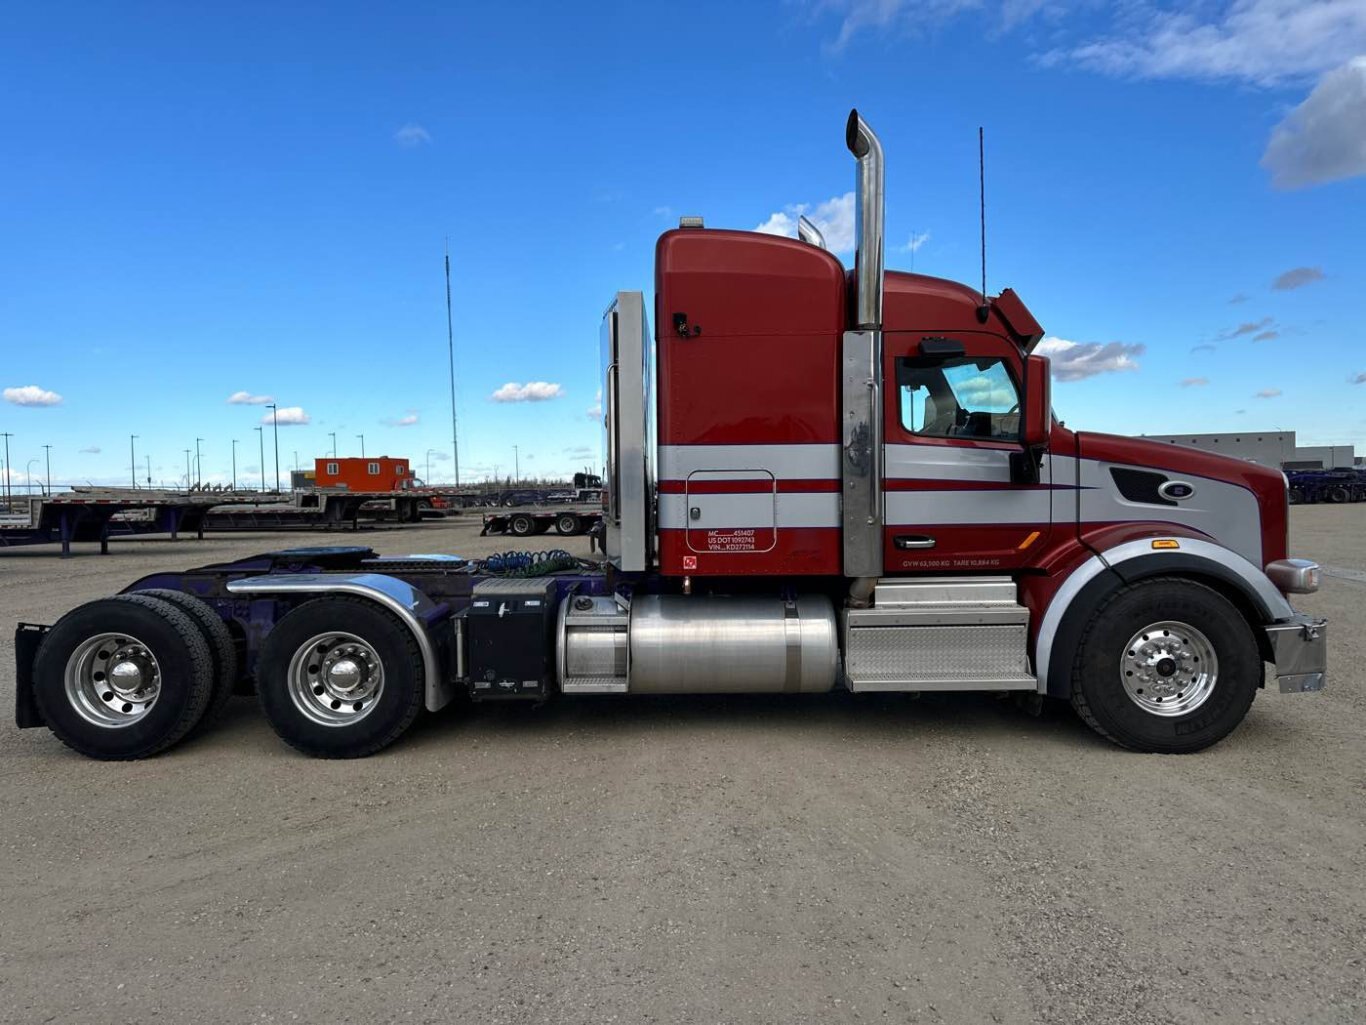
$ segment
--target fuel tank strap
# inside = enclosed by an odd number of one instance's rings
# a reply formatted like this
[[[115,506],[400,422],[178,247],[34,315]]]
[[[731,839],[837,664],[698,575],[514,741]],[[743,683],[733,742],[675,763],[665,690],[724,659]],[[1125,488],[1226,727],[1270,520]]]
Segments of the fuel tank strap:
[[[784,603],[784,617],[786,656],[786,674],[784,684],[784,693],[799,693],[801,689],[801,628],[797,602],[787,599]]]

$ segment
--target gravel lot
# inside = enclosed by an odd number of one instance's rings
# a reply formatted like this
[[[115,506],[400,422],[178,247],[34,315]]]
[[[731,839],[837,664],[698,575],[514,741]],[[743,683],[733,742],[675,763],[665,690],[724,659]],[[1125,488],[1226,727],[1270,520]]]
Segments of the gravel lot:
[[[0,728],[0,1022],[857,1022],[1363,1022],[1366,1008],[1366,507],[1316,506],[1293,509],[1293,551],[1343,571],[1298,605],[1332,619],[1330,689],[1317,696],[1260,695],[1243,727],[1216,749],[1188,757],[1136,756],[1107,745],[1062,707],[1034,719],[988,696],[561,699],[539,710],[503,706],[428,717],[391,751],[359,763],[311,761],[277,741],[249,698],[235,698],[220,728],[148,762],[104,765],[72,754],[45,731]],[[47,548],[0,551],[0,705],[13,708],[12,622],[45,621],[155,569],[181,568],[284,546],[356,540],[311,534],[129,540],[62,562]],[[447,551],[473,555],[515,546],[515,539],[479,539],[470,523],[373,530],[358,536],[382,552]]]

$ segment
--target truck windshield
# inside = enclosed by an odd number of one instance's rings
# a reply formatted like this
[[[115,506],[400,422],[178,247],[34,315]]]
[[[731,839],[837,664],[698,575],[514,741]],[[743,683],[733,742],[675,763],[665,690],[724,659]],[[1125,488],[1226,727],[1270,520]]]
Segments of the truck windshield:
[[[994,357],[941,360],[914,358],[898,360],[901,402],[900,415],[902,426],[912,434],[941,437],[969,437],[1015,440],[1019,437],[1018,390],[1003,360]]]

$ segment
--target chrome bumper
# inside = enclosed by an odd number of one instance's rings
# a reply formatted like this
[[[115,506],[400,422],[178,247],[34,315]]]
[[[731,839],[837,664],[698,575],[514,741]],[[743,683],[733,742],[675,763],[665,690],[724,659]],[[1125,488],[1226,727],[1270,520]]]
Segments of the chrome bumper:
[[[1265,627],[1273,653],[1281,693],[1302,693],[1322,690],[1325,684],[1327,664],[1326,620],[1300,614],[1289,620]]]

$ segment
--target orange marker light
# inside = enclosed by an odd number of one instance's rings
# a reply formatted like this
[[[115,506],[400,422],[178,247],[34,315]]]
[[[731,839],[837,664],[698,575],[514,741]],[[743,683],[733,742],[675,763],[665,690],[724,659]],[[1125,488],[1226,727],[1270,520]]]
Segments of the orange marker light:
[[[1156,550],[1169,549],[1180,549],[1179,542],[1173,539],[1157,539],[1152,542],[1152,548]]]
[[[1029,534],[1019,546],[1017,550],[1023,550],[1027,548],[1038,539],[1040,535],[1040,531],[1034,531]]]

